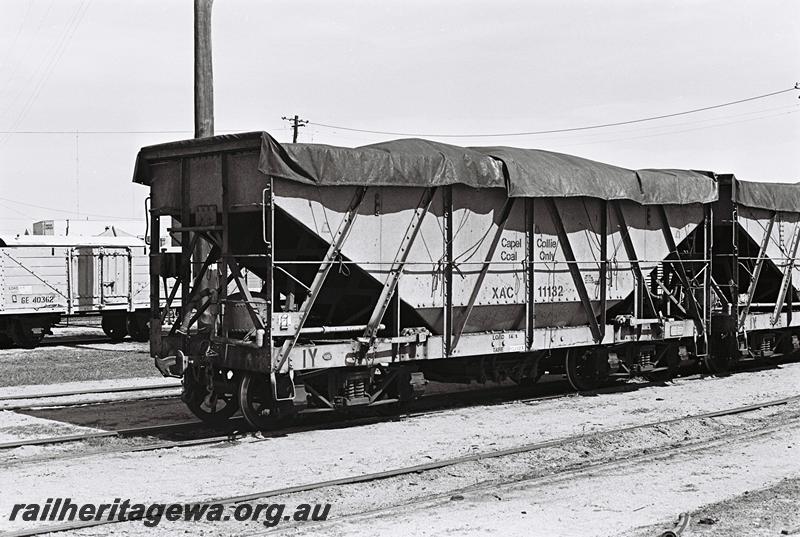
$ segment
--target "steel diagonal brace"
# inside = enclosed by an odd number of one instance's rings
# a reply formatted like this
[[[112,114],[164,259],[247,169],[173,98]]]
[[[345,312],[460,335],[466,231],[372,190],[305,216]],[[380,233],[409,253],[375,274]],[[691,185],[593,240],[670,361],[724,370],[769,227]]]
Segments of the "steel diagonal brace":
[[[182,326],[184,330],[177,330],[183,334],[192,324],[191,320],[187,325],[186,321],[191,309],[189,305],[198,298],[201,298],[198,288],[199,283],[201,282],[211,264],[218,259],[220,251],[215,245],[210,251],[203,264],[200,270],[193,281],[190,289],[191,291],[185,305],[181,305],[185,311],[183,324],[178,324],[178,318],[170,333],[174,333],[178,326]],[[177,291],[177,287],[178,281],[173,288],[173,292]],[[170,303],[174,297],[171,292]],[[206,306],[203,311],[208,308]]]
[[[251,292],[242,280],[241,272],[237,264],[233,258],[228,258],[226,261],[231,271],[230,277],[232,277],[241,293],[245,296],[247,311],[256,329],[265,329],[264,322],[253,307],[253,298]]]
[[[710,286],[712,290],[713,290],[717,297],[725,306],[729,306],[731,303],[725,295],[723,291],[719,285],[712,276],[710,279]]]
[[[169,310],[176,295],[181,282],[179,278],[176,278],[171,290],[165,303],[164,311],[161,315],[161,323],[163,324],[169,312]],[[166,281],[165,286],[166,288]]]
[[[704,333],[704,326],[699,314],[699,308],[696,300],[691,290],[689,279],[686,273],[684,264],[677,249],[671,230],[666,212],[662,204],[657,206],[662,226],[662,233],[669,252],[675,255],[677,259],[677,274],[685,290],[688,299],[689,313],[693,320],[699,335]]]
[[[357,190],[334,235],[324,258],[321,263],[309,290],[309,295],[303,303],[300,309],[300,319],[293,337],[285,341],[274,361],[273,371],[280,371],[298,340],[302,329],[311,313],[312,308],[331,269],[335,260],[339,255],[351,228],[355,221],[366,193],[367,187],[361,187]]]
[[[186,325],[186,331],[182,330],[181,333],[188,334],[188,330],[212,304],[211,300],[207,300],[197,309]],[[218,296],[226,286],[233,281],[233,275],[230,275],[224,285],[221,284],[217,291]],[[202,297],[208,296],[212,294],[212,290],[208,287],[198,295]],[[170,335],[177,331],[178,324],[177,324],[180,319],[177,319],[170,333]]]
[[[800,221],[795,225],[795,231],[790,245],[789,254],[786,260],[786,265],[784,269],[781,285],[771,320],[771,325],[774,326],[778,321],[783,307],[787,292],[791,284],[792,274],[800,241]]]
[[[201,305],[189,319],[180,329],[172,330],[182,334],[187,335],[190,328],[207,310],[212,304],[211,300],[206,300]],[[197,296],[202,298],[210,296],[212,292],[210,288],[206,288]]]
[[[415,210],[404,237],[397,252],[377,303],[374,308],[361,340],[362,357],[372,345],[377,335],[378,330],[404,268],[410,250],[418,233],[424,218],[430,207],[437,188],[433,187],[424,190],[418,206]]]
[[[749,312],[760,276],[760,274],[766,258],[766,252],[777,215],[777,211],[772,211],[765,234],[760,246],[758,255],[749,286],[748,287],[746,303],[742,308],[739,315],[739,321],[738,326],[740,331],[743,327],[747,316]],[[739,229],[734,229],[732,233],[737,233]],[[733,297],[733,301],[738,301],[738,297]]]
[[[624,248],[629,262],[635,278],[642,287],[654,312],[658,314],[654,303],[650,294],[645,287],[645,281],[643,273],[641,269],[635,248],[629,233],[627,224],[622,210],[617,201],[613,200],[609,202],[614,211]]]
[[[484,280],[499,243],[514,204],[515,198],[508,198],[501,210],[498,226],[484,260],[476,282],[473,288],[468,302],[466,311],[461,320],[458,327],[455,331],[451,347],[451,352],[455,349],[462,335],[479,293],[483,285]]]
[[[664,293],[664,294],[678,309],[682,314],[688,316],[688,312],[685,309],[680,303],[677,298],[675,298],[671,292],[664,283],[657,279],[656,278],[656,283]]]
[[[591,332],[596,343],[600,343],[603,338],[603,334],[595,316],[587,290],[568,238],[564,225],[555,202],[553,198],[545,198],[545,204],[549,212],[565,257],[567,265],[582,304],[584,308]]]

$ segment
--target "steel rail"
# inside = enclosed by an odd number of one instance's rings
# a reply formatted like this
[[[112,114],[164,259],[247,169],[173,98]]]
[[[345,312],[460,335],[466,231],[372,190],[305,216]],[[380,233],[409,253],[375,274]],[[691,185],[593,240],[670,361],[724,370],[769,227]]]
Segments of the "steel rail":
[[[721,410],[685,416],[585,434],[572,435],[556,439],[524,444],[509,448],[494,450],[376,472],[308,483],[234,496],[206,499],[182,503],[219,503],[228,505],[305,492],[326,488],[356,484],[430,471],[466,463],[525,453],[566,444],[584,439],[603,437],[684,421],[729,416],[787,404],[800,400],[800,395]],[[5,534],[9,537],[20,537],[74,530],[132,521],[128,519],[118,520],[114,519],[73,522],[43,526],[38,528],[29,528]],[[488,483],[489,486],[507,485],[518,482],[533,482],[556,478],[561,480],[566,475],[595,470],[620,462],[614,460],[579,466],[556,474],[524,479],[518,479],[503,483]],[[716,436],[709,440],[691,443],[681,446],[667,445],[662,449],[627,458],[625,460],[649,460],[660,454],[673,454],[683,449],[697,449],[701,446],[728,441],[727,437]],[[487,482],[455,490],[470,491],[486,488]],[[742,436],[755,433],[748,431],[737,435]],[[421,501],[430,501],[430,496]],[[763,434],[763,429],[755,432]],[[448,491],[448,496],[454,491]]]
[[[503,386],[451,393],[425,395],[419,402],[423,405],[433,405],[420,409],[410,409],[406,412],[400,413],[395,417],[371,416],[360,418],[345,415],[340,418],[322,424],[294,425],[261,433],[265,439],[295,433],[345,426],[356,426],[389,421],[393,419],[405,419],[417,417],[452,408],[467,408],[472,404],[490,406],[513,403],[527,404],[578,396],[584,393],[599,394],[616,393],[650,386],[654,383],[645,383],[632,386],[611,386],[594,390],[590,392],[579,392],[572,390],[562,393],[537,395],[532,397],[518,397],[513,394],[514,387]],[[37,445],[50,445],[77,442],[99,438],[127,437],[169,431],[176,428],[206,427],[200,420],[194,421],[86,433],[0,443],[0,450]],[[231,431],[220,435],[199,439],[180,441],[166,441],[138,446],[81,452],[80,457],[102,454],[148,451],[202,444],[211,444],[229,440],[236,434],[236,424],[244,425],[243,418],[237,416],[228,422],[229,427],[222,428]],[[301,412],[301,416],[315,416],[323,412],[313,411]],[[62,457],[42,457],[47,460],[73,457],[69,455]],[[444,399],[444,403],[434,403],[433,400]],[[452,405],[454,398],[458,400],[456,405]],[[502,398],[508,394],[512,397]],[[501,397],[499,401],[493,399]]]
[[[49,445],[71,443],[100,438],[119,438],[168,432],[184,428],[207,427],[201,420],[118,429],[105,431],[101,430],[84,433],[29,439],[0,443],[0,450],[39,445]],[[100,453],[114,453],[136,451],[147,451],[192,445],[216,443],[231,439],[237,424],[247,426],[241,417],[230,419],[227,426],[219,428],[228,431],[224,434],[201,439],[182,441],[167,441],[122,449],[106,450],[81,454],[86,456]],[[386,416],[371,416],[360,418],[345,416],[323,424],[295,425],[260,433],[266,438],[283,436],[289,432],[295,433],[344,426],[355,426],[390,421]],[[507,392],[511,387],[503,387],[483,389],[452,394],[433,394],[426,397],[428,401],[442,397],[465,396],[475,396],[476,400],[482,398],[490,398]],[[515,397],[495,403],[489,402],[477,403],[486,405],[535,402],[574,396],[577,392],[570,391],[566,393],[536,396],[528,398]],[[399,414],[397,418],[411,418],[429,414],[436,411],[451,408],[446,403],[438,406],[434,403],[432,408]],[[312,411],[299,414],[306,416],[317,415],[321,413]]]
[[[117,393],[143,391],[174,388],[180,388],[182,384],[173,382],[168,383],[149,385],[116,387],[57,392],[51,392],[47,393],[26,395],[22,394],[9,396],[0,398],[0,404],[7,401],[18,400],[39,399],[96,394]],[[8,410],[8,408],[3,409]]]
[[[436,393],[423,396],[417,403],[424,408],[408,409],[393,418],[384,416],[356,418],[347,415],[323,424],[295,425],[260,433],[267,439],[275,436],[341,426],[354,426],[406,418],[412,418],[451,408],[467,408],[472,404],[488,406],[513,403],[527,404],[590,394],[599,395],[636,390],[658,384],[658,382],[648,382],[640,384],[611,385],[586,392],[571,389],[561,393],[536,395],[531,397],[518,397],[513,390],[525,389],[520,387],[502,386],[450,393]],[[82,434],[66,435],[0,443],[0,450],[35,445],[45,445],[69,443],[99,438],[127,437],[159,432],[167,432],[171,429],[191,426],[204,427],[202,421],[190,421],[170,424],[145,426],[106,431],[98,431]],[[166,441],[135,447],[91,452],[81,454],[87,456],[99,453],[116,453],[134,451],[165,449],[182,446],[184,441]],[[192,441],[190,442],[215,443],[230,439],[232,432]],[[240,416],[229,421],[222,429],[236,431],[235,425],[243,422]],[[332,414],[326,408],[321,411],[313,410],[298,413],[301,416],[312,416],[322,414]],[[119,401],[102,401],[82,404],[111,404]],[[694,380],[694,377],[683,377],[684,380]],[[433,402],[439,399],[444,399],[443,403]]]
[[[110,431],[97,431],[52,437],[38,438],[28,439],[16,441],[0,443],[0,450],[7,449],[12,449],[20,447],[67,443],[102,438],[117,438],[140,435],[144,435],[192,427],[196,427],[202,422],[194,421],[187,421],[168,424],[153,425],[138,427],[126,428]]]
[[[70,408],[86,406],[90,406],[107,405],[119,403],[127,403],[141,401],[152,401],[164,399],[174,399],[181,396],[178,392],[152,394],[142,397],[130,397],[115,399],[100,399],[84,401],[74,401],[60,402],[56,401],[0,406],[0,411],[21,411],[54,408],[52,409],[65,408]]]
[[[76,336],[47,336],[33,349],[23,349],[26,350],[35,350],[44,347],[67,346],[73,345],[96,344],[118,344],[106,336],[88,336],[84,337]],[[19,347],[12,347],[12,349],[17,350],[22,349]]]
[[[640,454],[616,456],[589,463],[577,462],[548,474],[507,479],[486,480],[467,486],[454,488],[442,493],[437,493],[410,499],[399,503],[338,516],[336,520],[382,514],[402,508],[438,501],[449,501],[456,494],[466,494],[524,484],[530,487],[556,483],[582,475],[592,475],[605,469],[618,467],[621,462],[627,463],[646,462],[667,458],[680,454],[696,452],[704,448],[725,445],[734,438],[745,439],[767,435],[783,429],[786,424],[779,424],[753,430],[737,431],[703,440],[691,441],[681,444],[669,443],[657,448],[649,448]],[[249,537],[275,531],[273,529],[246,534]],[[639,429],[651,426],[655,427],[664,423],[654,423],[634,428]],[[681,534],[665,532],[659,537],[670,537]],[[610,433],[628,432],[630,429],[620,429],[607,432]],[[683,532],[685,526],[682,520],[676,528]],[[681,419],[703,419],[699,416],[688,416]],[[595,434],[581,435],[581,438],[591,437]],[[304,529],[315,526],[303,525]],[[241,503],[223,501],[218,503]],[[556,446],[563,442],[556,442]],[[543,448],[554,446],[548,445]]]

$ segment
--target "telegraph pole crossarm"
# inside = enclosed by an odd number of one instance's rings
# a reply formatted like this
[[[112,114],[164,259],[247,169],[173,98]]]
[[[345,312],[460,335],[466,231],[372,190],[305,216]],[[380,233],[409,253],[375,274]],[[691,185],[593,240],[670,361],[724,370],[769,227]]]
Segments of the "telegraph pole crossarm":
[[[298,137],[299,128],[306,126],[309,120],[300,119],[298,115],[294,115],[293,117],[289,117],[283,116],[282,119],[290,122],[293,130],[293,143],[297,143]]]

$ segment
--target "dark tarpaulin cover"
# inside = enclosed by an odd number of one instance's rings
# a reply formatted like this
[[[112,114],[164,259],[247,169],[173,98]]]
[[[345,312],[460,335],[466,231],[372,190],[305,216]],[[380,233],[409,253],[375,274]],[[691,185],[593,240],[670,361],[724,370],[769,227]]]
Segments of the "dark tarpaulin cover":
[[[800,183],[777,183],[755,182],[736,180],[736,202],[748,207],[787,212],[800,212]]]
[[[344,185],[405,186],[438,186],[462,184],[475,188],[506,188],[510,197],[571,197],[584,196],[605,199],[628,199],[644,204],[708,203],[717,199],[717,184],[709,174],[679,170],[631,170],[573,156],[540,150],[505,147],[461,147],[419,139],[403,139],[354,148],[348,148],[317,144],[280,144],[266,132],[251,132],[167,143],[143,148],[137,158],[133,181],[150,184],[149,161],[226,151],[260,151],[258,170],[268,175],[320,186]]]
[[[573,156],[540,150],[499,147],[461,147],[419,139],[403,139],[354,148],[346,148],[317,144],[280,144],[266,134],[262,139],[262,149],[259,169],[265,174],[318,185],[374,185],[439,186],[453,184],[463,184],[476,188],[507,187],[509,197],[572,197],[585,196],[606,199],[628,199],[644,204],[708,203],[717,199],[717,184],[709,175],[683,170],[630,170]]]
[[[628,199],[644,204],[676,204],[713,202],[718,197],[717,185],[710,175],[692,171],[644,169],[635,171],[570,155],[540,150],[502,147],[476,149],[504,162],[509,176],[509,197],[558,197],[589,196],[608,200],[617,199]]]
[[[476,188],[506,187],[501,163],[474,150],[417,139],[406,139],[355,148],[348,148],[318,144],[280,144],[269,136],[264,136],[259,166],[259,170],[268,175],[317,185],[436,186],[463,184]]]

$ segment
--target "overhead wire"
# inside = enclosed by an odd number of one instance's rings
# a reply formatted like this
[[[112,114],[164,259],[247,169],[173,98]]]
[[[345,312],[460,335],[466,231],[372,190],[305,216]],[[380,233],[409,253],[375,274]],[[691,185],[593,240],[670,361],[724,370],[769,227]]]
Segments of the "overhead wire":
[[[310,121],[309,124],[331,129],[382,135],[420,137],[447,138],[471,138],[524,136],[583,131],[641,123],[692,114],[721,108],[767,98],[792,91],[800,90],[800,84],[792,87],[767,93],[736,100],[679,112],[651,116],[622,121],[573,127],[544,130],[501,133],[481,133],[456,134],[448,133],[443,134],[398,132],[364,129]]]
[[[729,119],[751,116],[763,113],[778,111],[786,111],[800,108],[800,103],[796,104],[775,107],[763,108],[742,113],[720,115],[713,117],[701,119],[694,119],[689,121],[671,122],[659,125],[650,125],[611,131],[603,131],[577,134],[577,136],[590,138],[594,139],[610,135],[646,132],[650,132],[678,127],[695,125]],[[554,135],[552,136],[545,136],[539,139],[565,140],[562,135]],[[571,137],[570,140],[575,139]]]
[[[9,77],[10,78],[8,69],[6,69],[8,60],[10,59],[16,47],[18,41],[26,25],[33,3],[34,2],[26,2],[26,8],[19,26],[5,55],[4,53],[3,59],[0,63],[0,71],[6,73],[3,84],[0,88],[0,94],[2,94]]]
[[[193,134],[194,130],[96,130],[12,130],[0,131],[0,134],[21,134],[44,135],[100,135],[109,134],[116,135],[139,134]],[[223,130],[216,130],[215,134],[226,134],[248,132],[260,129],[227,129]],[[278,127],[270,130],[271,132],[289,130],[289,127]]]
[[[6,69],[5,64],[0,72],[4,73],[3,81],[0,85],[0,95],[4,95],[6,89],[16,76],[20,66],[23,62],[17,61],[9,66],[10,68]],[[45,11],[28,41],[29,42],[37,43],[44,24],[48,19],[53,7],[55,0],[50,1]],[[13,53],[13,45],[9,52],[9,58]],[[28,57],[29,49],[22,56]],[[0,117],[5,114],[5,111],[0,111]],[[32,1],[28,3],[29,7],[34,3]],[[15,99],[21,95],[20,91]],[[6,101],[5,96],[1,100]],[[8,102],[10,107],[13,103]]]
[[[568,147],[624,141],[655,137],[682,133],[708,129],[749,122],[776,117],[784,116],[794,114],[800,112],[800,107],[797,107],[796,109],[776,114],[767,115],[763,116],[735,121],[721,123],[686,129],[668,131],[664,132],[628,137],[609,139],[598,140],[581,142],[564,144],[563,147]]]
[[[6,202],[29,207],[55,212],[69,214],[78,215],[78,217],[83,216],[91,216],[104,219],[123,220],[132,220],[137,218],[125,218],[117,216],[106,215],[91,213],[86,213],[67,210],[50,207],[34,204],[19,201],[3,197],[0,197],[0,201]]]
[[[78,4],[74,11],[67,18],[69,19],[60,34],[56,35],[54,40],[44,44],[44,49],[41,55],[35,60],[33,59],[36,55],[29,44],[22,56],[29,59],[26,63],[33,67],[30,71],[28,79],[32,84],[32,89],[27,89],[23,86],[19,87],[16,94],[5,100],[8,106],[7,110],[17,109],[18,110],[22,107],[17,105],[17,100],[26,96],[30,97],[44,75],[50,62],[57,52],[60,44],[68,34],[71,27],[81,10],[83,4]],[[38,45],[37,37],[42,24],[49,14],[49,8],[32,38],[27,41]],[[9,76],[4,79],[7,84],[14,76],[13,70]],[[5,116],[6,110],[3,110],[0,118]]]
[[[44,65],[44,69],[41,73],[39,80],[20,109],[19,113],[13,121],[9,130],[13,130],[22,122],[29,111],[38,98],[42,90],[46,85],[55,68],[68,47],[91,4],[91,0],[85,0],[79,5],[61,37],[57,42],[50,55],[49,63],[39,65]],[[3,145],[8,139],[7,135],[0,139],[0,145]]]

